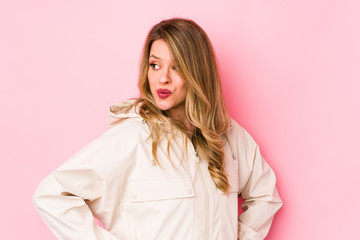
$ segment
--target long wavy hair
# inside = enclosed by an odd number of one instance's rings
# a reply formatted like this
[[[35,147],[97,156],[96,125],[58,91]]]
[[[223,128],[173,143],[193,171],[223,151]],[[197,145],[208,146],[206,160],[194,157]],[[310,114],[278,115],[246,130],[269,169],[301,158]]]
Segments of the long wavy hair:
[[[190,19],[176,18],[164,20],[152,27],[146,38],[141,58],[138,85],[140,92],[140,97],[136,100],[135,105],[138,105],[139,113],[148,124],[151,130],[150,136],[152,140],[152,155],[156,162],[161,166],[158,160],[156,152],[159,142],[166,131],[164,126],[170,126],[171,134],[168,143],[167,151],[170,159],[170,145],[175,129],[180,130],[184,133],[183,143],[186,143],[188,138],[182,125],[170,118],[156,106],[154,98],[151,93],[148,78],[150,50],[153,42],[160,39],[164,40],[167,44],[174,62],[179,68],[178,72],[187,85],[187,93],[185,103],[186,116],[195,128],[192,139],[191,140],[196,150],[202,157],[208,161],[208,170],[217,188],[228,194],[229,185],[228,180],[224,172],[224,144],[221,138],[221,134],[225,134],[230,124],[230,118],[224,101],[220,79],[216,59],[212,45],[207,35],[202,28]]]

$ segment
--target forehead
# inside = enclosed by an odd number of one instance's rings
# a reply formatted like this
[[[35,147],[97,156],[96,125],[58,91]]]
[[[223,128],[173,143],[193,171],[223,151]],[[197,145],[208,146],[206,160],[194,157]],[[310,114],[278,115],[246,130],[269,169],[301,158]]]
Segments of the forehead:
[[[154,56],[155,58],[159,58],[163,60],[171,60],[171,55],[168,47],[165,41],[161,39],[160,39],[153,42],[150,51],[150,56]]]

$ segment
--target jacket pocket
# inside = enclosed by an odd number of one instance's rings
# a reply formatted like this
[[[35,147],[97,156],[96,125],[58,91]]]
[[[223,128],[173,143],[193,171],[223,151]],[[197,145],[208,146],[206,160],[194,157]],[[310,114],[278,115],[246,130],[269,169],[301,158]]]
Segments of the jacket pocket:
[[[122,217],[126,222],[129,239],[135,240],[146,239],[171,239],[175,240],[186,239],[193,239],[193,225],[194,213],[193,200],[195,196],[191,180],[189,177],[176,177],[174,178],[165,178],[129,179],[127,183],[127,198],[129,202],[123,205],[122,212]]]
[[[189,198],[195,197],[194,190],[192,184],[191,179],[187,177],[177,178],[155,179],[150,179],[132,180],[128,181],[128,185],[131,203],[132,202],[157,201],[170,199]]]

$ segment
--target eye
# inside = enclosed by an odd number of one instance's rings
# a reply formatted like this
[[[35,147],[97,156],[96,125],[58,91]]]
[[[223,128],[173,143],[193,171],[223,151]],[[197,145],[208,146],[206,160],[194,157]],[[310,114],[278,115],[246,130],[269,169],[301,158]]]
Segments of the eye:
[[[159,65],[154,63],[151,63],[149,64],[152,69],[157,70],[160,68]]]
[[[172,66],[172,70],[178,71],[179,69],[180,71],[180,67],[176,66]]]

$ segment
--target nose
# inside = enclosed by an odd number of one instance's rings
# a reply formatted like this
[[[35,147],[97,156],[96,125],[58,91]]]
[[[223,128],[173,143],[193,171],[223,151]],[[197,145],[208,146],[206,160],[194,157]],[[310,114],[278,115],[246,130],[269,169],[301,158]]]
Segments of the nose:
[[[167,68],[163,68],[163,71],[161,72],[160,81],[158,81],[162,84],[166,84],[171,82],[171,74],[169,69]]]

